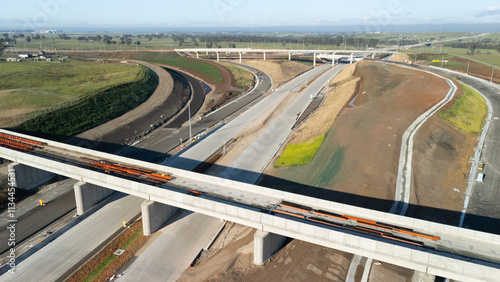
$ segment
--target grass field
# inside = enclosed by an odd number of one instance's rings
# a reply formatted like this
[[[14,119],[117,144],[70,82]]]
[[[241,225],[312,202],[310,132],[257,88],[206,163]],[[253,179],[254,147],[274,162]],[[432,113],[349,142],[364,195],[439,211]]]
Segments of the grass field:
[[[486,103],[482,96],[469,87],[462,85],[464,93],[448,110],[439,112],[440,117],[446,120],[459,129],[478,135],[480,134],[485,123],[488,108]]]
[[[56,139],[61,139],[78,134],[119,116],[133,109],[148,99],[158,85],[158,77],[154,72],[146,68],[141,68],[141,76],[137,81],[116,86],[106,89],[82,99],[76,104],[34,117],[23,123],[14,129],[33,135]]]
[[[247,89],[251,88],[254,84],[255,79],[254,75],[247,70],[244,69],[235,65],[228,63],[219,63],[228,69],[233,75],[235,78],[237,87],[243,89]]]
[[[477,49],[475,54],[471,56],[467,56],[467,49],[463,48],[459,48],[443,47],[444,48],[437,47],[433,47],[435,48],[425,46],[421,48],[416,48],[407,52],[414,54],[409,54],[410,58],[414,60],[415,53],[416,51],[418,60],[422,59],[422,54],[427,54],[431,53],[436,55],[431,59],[441,59],[443,55],[445,60],[455,56],[459,57],[478,61],[487,64],[493,65],[500,68],[500,53],[493,49]],[[443,54],[439,54],[440,50]]]
[[[221,83],[223,79],[222,72],[217,67],[200,60],[192,60],[181,57],[176,52],[150,52],[146,51],[144,52],[114,52],[106,53],[101,56],[107,56],[104,58],[117,59],[132,59],[163,64],[188,70],[192,70],[203,74],[213,79],[215,83]],[[89,54],[83,53],[68,53],[69,56],[78,56],[84,57]]]
[[[76,103],[81,99],[96,94],[103,90],[127,83],[136,82],[144,77],[145,67],[114,64],[104,64],[85,62],[68,61],[63,63],[57,62],[0,62],[0,100],[0,115],[1,119],[0,126],[6,126],[23,118],[14,116],[18,113],[24,115],[29,114],[33,115],[40,111],[49,111],[55,108]]]
[[[284,151],[276,163],[274,167],[279,167],[296,166],[310,163],[323,143],[326,136],[326,134],[315,138],[305,142],[297,144],[291,144],[287,145]]]

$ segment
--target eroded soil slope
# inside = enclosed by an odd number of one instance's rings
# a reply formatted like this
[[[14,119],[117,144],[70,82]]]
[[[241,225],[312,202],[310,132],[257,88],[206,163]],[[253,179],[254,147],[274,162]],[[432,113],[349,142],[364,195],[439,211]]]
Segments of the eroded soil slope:
[[[359,62],[357,75],[362,79],[358,97],[354,102],[357,108],[346,106],[328,132],[324,143],[311,164],[277,169],[271,168],[265,173],[272,176],[263,177],[262,185],[283,189],[376,209],[387,210],[394,198],[402,135],[414,120],[444,97],[450,88],[445,81],[432,75],[390,65],[383,65],[378,62]]]

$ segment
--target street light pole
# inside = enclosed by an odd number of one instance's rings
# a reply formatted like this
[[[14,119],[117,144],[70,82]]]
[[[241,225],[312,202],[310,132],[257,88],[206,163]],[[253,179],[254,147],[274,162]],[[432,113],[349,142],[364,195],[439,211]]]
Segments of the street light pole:
[[[190,103],[189,101],[188,107],[189,123],[189,128],[190,142],[192,142],[192,136],[191,121],[191,114],[190,107]]]

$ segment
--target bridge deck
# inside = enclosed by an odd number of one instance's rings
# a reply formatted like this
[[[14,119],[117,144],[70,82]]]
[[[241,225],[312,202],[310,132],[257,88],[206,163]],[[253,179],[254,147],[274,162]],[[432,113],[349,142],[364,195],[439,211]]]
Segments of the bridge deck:
[[[34,167],[147,199],[225,219],[266,231],[365,256],[428,273],[460,280],[471,279],[493,281],[500,276],[500,236],[355,207],[229,180],[121,157],[1,130],[0,132],[38,141],[46,144],[36,149],[25,152],[0,146],[0,157]],[[139,170],[173,177],[173,179],[159,183],[153,183],[144,178],[138,178],[83,165],[74,161],[82,158],[86,158],[135,168]],[[384,226],[396,226],[401,229],[409,229],[415,233],[439,237],[439,239],[427,239],[409,234],[393,238],[387,237],[388,232],[380,232],[379,236],[365,224],[375,222]],[[338,219],[332,220],[324,215],[349,216],[344,225]],[[291,206],[281,205],[282,201],[293,203]],[[320,215],[313,214],[320,211]]]

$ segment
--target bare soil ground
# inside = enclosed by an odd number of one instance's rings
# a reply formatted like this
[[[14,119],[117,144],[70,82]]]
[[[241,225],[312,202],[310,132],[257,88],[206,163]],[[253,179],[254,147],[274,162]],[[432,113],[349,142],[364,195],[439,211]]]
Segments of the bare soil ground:
[[[416,206],[410,207],[407,215],[454,225],[458,225],[464,201],[464,194],[467,188],[471,164],[470,159],[473,155],[475,146],[477,142],[477,136],[457,129],[436,114],[426,122],[419,130],[414,139],[414,148],[411,204]],[[460,86],[456,98],[463,94]],[[445,109],[453,104],[449,103]]]
[[[278,168],[268,168],[265,172],[268,176],[262,178],[261,185],[297,192],[381,210],[387,210],[393,202],[394,196],[402,135],[411,123],[420,115],[444,97],[449,88],[443,80],[431,75],[388,65],[384,66],[379,63],[365,61],[359,63],[357,75],[362,79],[358,97],[354,104],[359,107],[354,109],[347,105],[328,132],[325,140],[312,163],[298,167]]]
[[[403,53],[397,53],[394,57],[393,55],[392,61],[400,62],[404,62],[409,61],[411,60],[408,55],[409,54]]]
[[[312,115],[293,132],[289,143],[296,144],[307,141],[324,134],[329,130],[335,120],[335,118],[349,101],[356,92],[360,78],[353,76],[356,71],[357,64],[353,64],[344,69],[330,84],[331,89],[330,92],[320,108],[315,111]]]
[[[305,72],[313,68],[312,64],[310,65],[294,61],[274,60],[250,60],[242,62],[259,69],[263,71],[269,75],[272,78],[273,82],[272,88],[276,88],[282,84],[294,78],[300,74]]]
[[[207,253],[203,254],[195,266],[188,269],[182,274],[178,281],[286,281],[290,280],[307,281],[344,281],[347,273],[352,255],[331,249],[322,247],[296,240],[287,241],[284,245],[270,261],[263,266],[257,266],[253,264],[253,236],[256,230],[240,225],[233,225],[228,223],[217,240]]]
[[[408,282],[415,281],[413,278],[414,276],[414,270],[412,270],[393,265],[387,263],[374,261],[370,272],[369,279],[370,282]],[[421,280],[416,280],[417,281]]]

